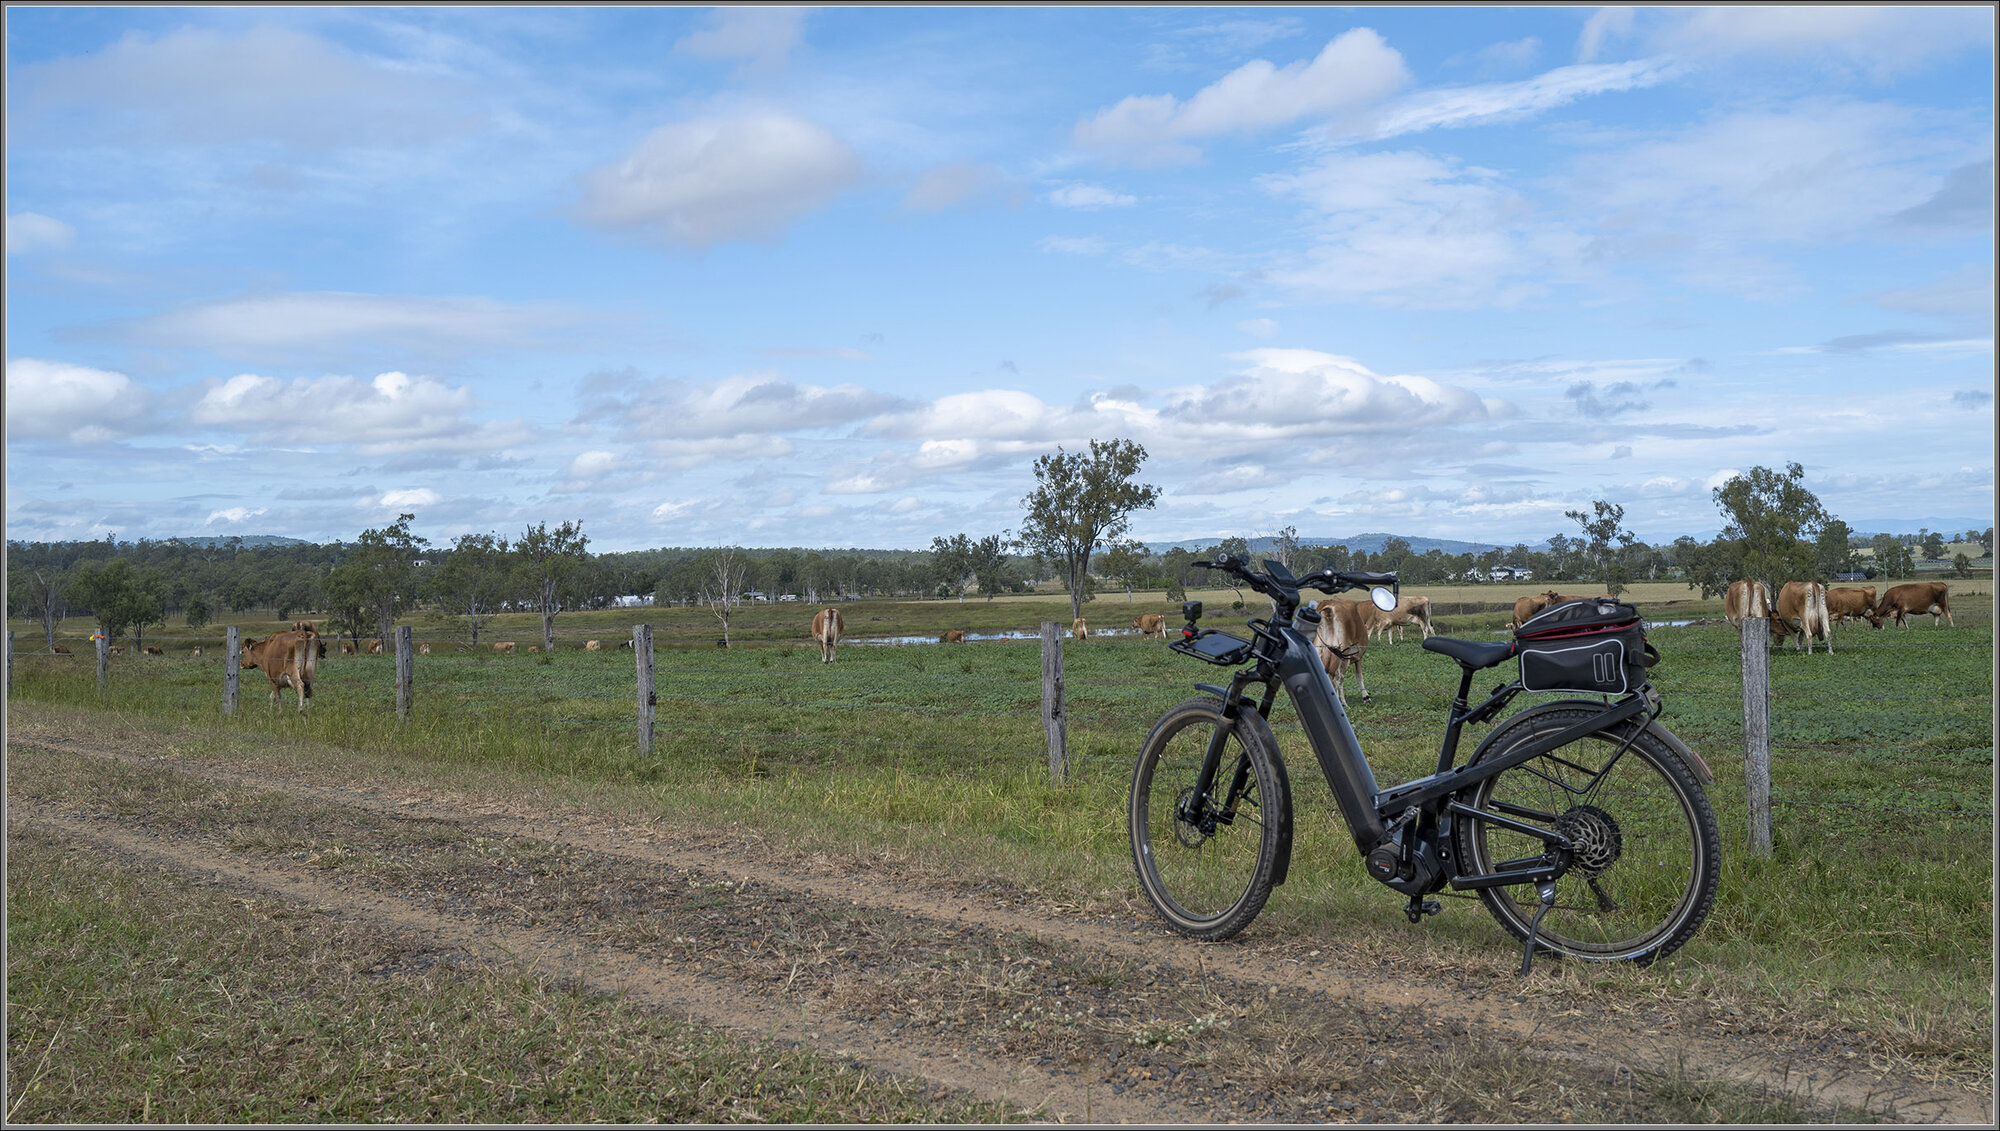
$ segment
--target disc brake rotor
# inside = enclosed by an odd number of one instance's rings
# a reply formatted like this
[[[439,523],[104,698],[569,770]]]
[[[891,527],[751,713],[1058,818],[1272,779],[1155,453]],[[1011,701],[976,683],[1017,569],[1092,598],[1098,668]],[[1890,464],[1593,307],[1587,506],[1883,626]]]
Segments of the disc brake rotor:
[[[1176,836],[1182,845],[1189,848],[1198,848],[1208,840],[1211,834],[1199,826],[1188,821],[1184,815],[1195,796],[1195,791],[1191,787],[1182,792],[1176,800],[1174,807],[1174,827]],[[1203,804],[1202,809],[1206,810],[1207,806]]]

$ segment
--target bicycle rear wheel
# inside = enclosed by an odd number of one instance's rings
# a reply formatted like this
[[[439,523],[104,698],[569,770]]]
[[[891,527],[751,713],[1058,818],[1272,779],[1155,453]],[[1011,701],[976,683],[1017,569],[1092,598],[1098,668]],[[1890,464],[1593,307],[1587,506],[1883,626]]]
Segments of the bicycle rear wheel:
[[[1288,782],[1267,723],[1252,710],[1244,710],[1231,726],[1212,788],[1204,799],[1195,797],[1195,786],[1212,736],[1223,723],[1221,700],[1197,697],[1166,711],[1147,738],[1137,761],[1129,802],[1129,832],[1136,870],[1148,900],[1173,931],[1213,941],[1233,935],[1255,920],[1289,863],[1291,816]]]
[[[1575,846],[1570,868],[1556,883],[1556,899],[1536,930],[1536,948],[1586,960],[1652,962],[1684,944],[1704,922],[1715,896],[1719,871],[1719,834],[1707,796],[1679,756],[1652,734],[1628,724],[1589,735],[1477,784],[1459,799],[1481,811],[1565,834]],[[1487,874],[1531,866],[1549,851],[1543,839],[1461,813],[1455,819],[1454,837],[1461,874]],[[1581,706],[1530,711],[1504,725],[1474,762],[1496,758],[1521,745],[1591,717],[1599,708]],[[1525,940],[1541,902],[1534,884],[1480,889],[1486,908],[1516,939]]]

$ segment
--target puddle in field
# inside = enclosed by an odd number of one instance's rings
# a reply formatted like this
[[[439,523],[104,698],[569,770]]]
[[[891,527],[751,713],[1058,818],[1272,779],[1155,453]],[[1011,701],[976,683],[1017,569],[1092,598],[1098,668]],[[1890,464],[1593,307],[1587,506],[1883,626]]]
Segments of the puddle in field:
[[[849,643],[865,645],[905,645],[940,644],[938,635],[922,635],[918,636],[898,636],[843,639],[842,643]],[[1017,641],[1040,640],[1039,631],[1016,630],[996,633],[967,633],[966,643],[998,641]],[[1137,635],[1137,629],[1089,629],[1089,637],[1131,636]],[[1060,634],[1063,639],[1070,639],[1066,627]]]

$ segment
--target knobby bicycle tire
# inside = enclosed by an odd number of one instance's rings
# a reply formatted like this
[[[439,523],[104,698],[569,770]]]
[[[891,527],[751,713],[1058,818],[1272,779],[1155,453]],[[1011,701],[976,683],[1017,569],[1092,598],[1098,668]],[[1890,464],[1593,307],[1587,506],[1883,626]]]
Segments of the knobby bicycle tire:
[[[1287,776],[1267,722],[1253,710],[1244,710],[1233,723],[1204,819],[1192,823],[1182,818],[1181,803],[1192,794],[1211,734],[1223,721],[1221,700],[1202,696],[1168,709],[1148,735],[1135,766],[1128,808],[1129,830],[1135,867],[1148,900],[1172,931],[1212,941],[1233,936],[1257,917],[1288,866],[1292,814]],[[1228,797],[1239,768],[1247,768],[1244,791]]]
[[[1666,743],[1630,722],[1583,737],[1485,780],[1459,796],[1472,807],[1564,833],[1575,845],[1571,867],[1556,883],[1557,897],[1536,931],[1536,948],[1584,960],[1650,963],[1672,952],[1694,935],[1710,912],[1719,879],[1720,842],[1712,806],[1688,767]],[[1486,874],[1526,866],[1546,853],[1544,841],[1464,814],[1454,817],[1454,845],[1462,874]],[[1600,709],[1583,703],[1574,708],[1538,709],[1509,720],[1483,747],[1473,763],[1501,756],[1523,743],[1587,719]],[[1479,895],[1496,920],[1518,940],[1525,940],[1541,901],[1533,883],[1482,889]]]

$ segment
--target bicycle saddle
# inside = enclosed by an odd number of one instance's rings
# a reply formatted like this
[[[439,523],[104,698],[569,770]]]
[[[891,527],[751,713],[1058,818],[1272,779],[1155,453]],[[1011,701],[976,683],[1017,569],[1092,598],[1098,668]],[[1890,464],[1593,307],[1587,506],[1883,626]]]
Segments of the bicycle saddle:
[[[1445,655],[1472,669],[1482,669],[1494,666],[1512,657],[1515,653],[1515,643],[1511,641],[1476,641],[1438,637],[1428,637],[1421,642],[1424,649]]]

